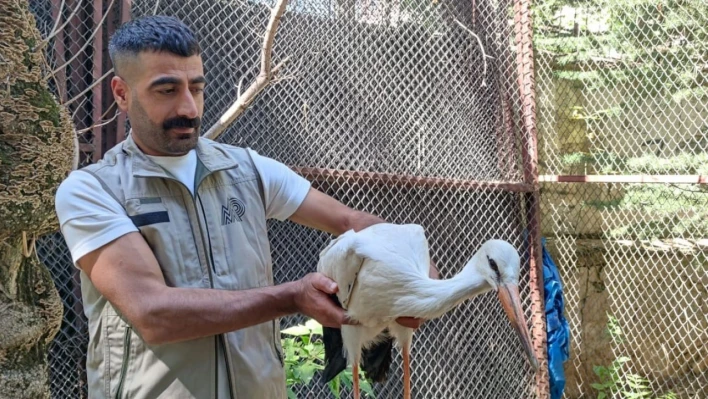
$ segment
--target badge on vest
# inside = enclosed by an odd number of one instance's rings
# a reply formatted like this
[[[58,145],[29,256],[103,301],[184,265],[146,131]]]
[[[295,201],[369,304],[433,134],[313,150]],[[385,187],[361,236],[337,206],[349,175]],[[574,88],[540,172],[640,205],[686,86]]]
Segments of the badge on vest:
[[[226,206],[222,205],[222,215],[221,222],[222,226],[233,223],[237,221],[241,222],[243,217],[245,213],[245,204],[240,200],[236,198],[230,198]]]

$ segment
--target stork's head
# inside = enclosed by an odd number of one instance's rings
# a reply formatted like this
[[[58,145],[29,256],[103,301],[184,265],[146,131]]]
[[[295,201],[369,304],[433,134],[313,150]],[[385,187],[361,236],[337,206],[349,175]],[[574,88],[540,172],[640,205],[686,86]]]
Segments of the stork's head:
[[[500,286],[511,285],[518,285],[520,266],[520,258],[515,247],[503,240],[489,240],[483,244],[477,254],[480,260],[476,263],[479,274],[484,277],[493,289],[498,290]]]
[[[520,301],[518,287],[520,268],[520,257],[515,247],[503,240],[489,240],[483,244],[476,256],[480,257],[476,263],[479,274],[485,278],[492,288],[496,290],[505,312],[521,341],[525,351],[534,370],[538,369],[538,361],[534,353]]]

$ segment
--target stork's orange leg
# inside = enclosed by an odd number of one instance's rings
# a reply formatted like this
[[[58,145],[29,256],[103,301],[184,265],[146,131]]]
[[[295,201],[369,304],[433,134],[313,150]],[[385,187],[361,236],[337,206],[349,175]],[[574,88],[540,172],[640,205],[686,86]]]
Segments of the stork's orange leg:
[[[353,379],[353,398],[356,399],[360,399],[359,381],[358,362],[355,362],[352,367]]]
[[[410,376],[410,362],[409,349],[408,345],[404,344],[402,348],[403,362],[404,384],[404,399],[411,399]]]

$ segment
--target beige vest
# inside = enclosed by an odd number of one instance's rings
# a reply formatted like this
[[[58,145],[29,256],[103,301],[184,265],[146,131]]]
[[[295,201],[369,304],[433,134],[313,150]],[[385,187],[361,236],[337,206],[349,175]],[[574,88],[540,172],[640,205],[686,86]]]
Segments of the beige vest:
[[[261,182],[248,151],[200,138],[197,148],[198,163],[195,180],[195,195],[141,152],[129,135],[127,140],[111,149],[100,162],[82,169],[97,177],[102,184],[123,206],[153,251],[169,286],[239,290],[274,285]],[[90,339],[87,354],[89,398],[182,398],[257,399],[286,398],[285,381],[278,320],[221,335],[165,345],[147,345],[131,326],[95,288],[87,277],[81,272],[84,306],[89,322]],[[218,373],[217,351],[224,349],[225,358],[230,391],[217,393]]]

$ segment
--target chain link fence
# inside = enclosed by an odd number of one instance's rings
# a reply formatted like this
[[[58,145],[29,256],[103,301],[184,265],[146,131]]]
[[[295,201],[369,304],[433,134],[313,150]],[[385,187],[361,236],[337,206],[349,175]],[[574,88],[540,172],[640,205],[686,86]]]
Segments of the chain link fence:
[[[708,12],[708,3],[702,0],[666,1],[631,0],[589,1],[541,0],[535,3],[534,39],[537,68],[537,93],[540,167],[542,196],[543,231],[564,279],[567,315],[572,333],[571,359],[566,365],[566,398],[596,397],[603,392],[607,397],[708,398],[708,223],[708,180]]]
[[[433,256],[444,278],[457,273],[483,241],[501,237],[515,244],[524,258],[520,291],[538,349],[545,344],[539,292],[533,288],[537,235],[534,225],[533,168],[533,134],[529,124],[534,100],[527,90],[532,79],[527,2],[504,0],[490,2],[442,1],[295,0],[289,4],[275,39],[274,63],[290,59],[279,76],[219,140],[241,146],[247,146],[293,167],[320,189],[347,204],[397,223],[419,223],[425,226]],[[211,126],[258,73],[261,42],[273,1],[170,1],[149,0],[84,2],[68,0],[36,2],[34,10],[43,35],[53,35],[50,64],[72,72],[56,79],[55,88],[63,102],[69,102],[82,140],[83,165],[93,161],[125,135],[127,122],[116,112],[107,82],[111,72],[106,50],[107,39],[121,20],[158,13],[179,17],[199,33],[208,82],[203,126]],[[492,294],[472,300],[441,318],[425,324],[415,336],[412,352],[412,385],[414,397],[438,398],[463,397],[518,398],[542,397],[545,361],[538,376],[532,372],[496,298]],[[52,272],[65,304],[64,322],[50,354],[52,396],[58,398],[86,397],[85,378],[86,322],[82,313],[78,280],[62,237],[57,233],[38,242],[38,252]],[[291,281],[315,270],[318,253],[332,237],[288,222],[269,222],[276,282]],[[388,383],[375,387],[377,398],[402,397],[401,359],[397,353]],[[309,384],[292,387],[299,398],[330,398],[329,389],[316,378]],[[282,329],[304,321],[299,316],[282,319]]]
[[[74,267],[69,250],[61,234],[56,232],[39,238],[36,243],[37,256],[47,267],[54,281],[60,296],[64,309],[61,327],[50,347],[48,355],[50,392],[52,398],[72,398],[83,399],[88,398],[86,381],[86,352],[89,338],[87,320],[83,310],[79,275]]]
[[[645,0],[540,0],[535,3],[534,35],[543,231],[562,274],[572,335],[571,360],[566,364],[567,398],[596,397],[601,391],[611,397],[708,398],[708,260],[707,207],[708,141],[708,7],[703,0],[661,2]],[[221,139],[237,145],[248,146],[296,168],[316,186],[348,204],[398,222],[416,222],[426,226],[433,255],[444,277],[454,274],[483,240],[497,236],[514,242],[528,259],[529,198],[521,184],[527,181],[522,154],[525,144],[517,77],[516,11],[507,1],[487,2],[306,1],[292,1],[280,27],[274,52],[275,62],[291,57],[279,81],[267,89]],[[204,126],[210,126],[258,72],[260,44],[271,2],[189,1],[30,1],[42,34],[53,36],[48,67],[55,71],[54,89],[71,110],[82,140],[82,164],[90,163],[125,134],[125,118],[116,114],[104,76],[111,76],[105,48],[110,32],[132,13],[133,17],[154,13],[177,15],[199,32],[209,81]],[[534,380],[494,298],[485,295],[424,326],[416,336],[413,351],[413,390],[418,397],[535,397]],[[78,278],[59,234],[38,241],[38,254],[52,272],[65,305],[64,324],[50,352],[52,396],[58,398],[86,397],[84,354],[87,342]],[[319,250],[331,237],[289,223],[270,223],[277,281],[289,281],[313,270]],[[400,397],[400,361],[397,357],[389,383],[377,388],[378,397]],[[300,398],[326,398],[329,390],[316,382],[295,388]],[[521,283],[528,317],[532,308],[528,273]],[[295,316],[282,321],[283,328],[303,321]],[[479,39],[457,24],[456,18]]]

